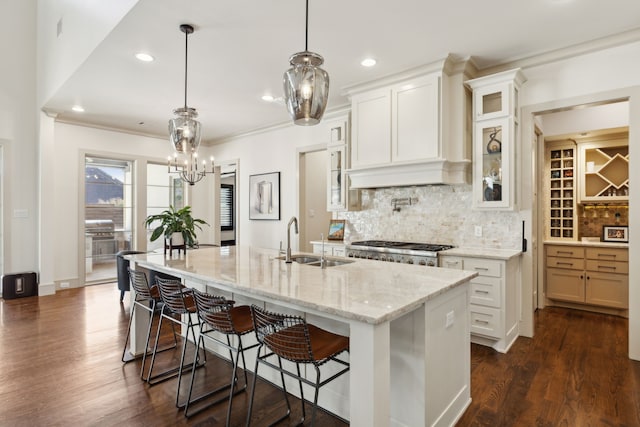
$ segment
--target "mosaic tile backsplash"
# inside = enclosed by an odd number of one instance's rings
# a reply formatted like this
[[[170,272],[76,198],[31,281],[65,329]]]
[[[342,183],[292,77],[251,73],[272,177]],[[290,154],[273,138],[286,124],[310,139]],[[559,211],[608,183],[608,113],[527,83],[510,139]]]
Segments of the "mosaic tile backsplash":
[[[485,211],[472,210],[472,185],[434,185],[430,186],[361,190],[361,211],[338,213],[338,218],[346,220],[345,241],[376,239],[446,244],[451,244],[457,247],[472,247],[521,249],[522,225],[519,215],[515,212]],[[391,199],[412,199],[411,205],[398,206],[399,211],[394,211]],[[482,226],[482,237],[475,237],[475,226]]]

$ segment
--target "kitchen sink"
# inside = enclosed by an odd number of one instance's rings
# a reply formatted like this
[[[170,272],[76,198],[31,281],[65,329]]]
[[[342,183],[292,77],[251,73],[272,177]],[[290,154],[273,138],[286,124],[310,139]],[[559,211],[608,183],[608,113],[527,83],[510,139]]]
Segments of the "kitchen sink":
[[[299,255],[292,255],[291,258],[292,261],[297,263],[314,266],[322,266],[322,260],[321,256],[317,256],[305,254],[301,254]],[[354,262],[353,260],[325,259],[324,264],[325,267],[329,267],[342,265],[347,264]],[[287,258],[284,256],[280,256],[275,258],[280,260],[284,260]]]

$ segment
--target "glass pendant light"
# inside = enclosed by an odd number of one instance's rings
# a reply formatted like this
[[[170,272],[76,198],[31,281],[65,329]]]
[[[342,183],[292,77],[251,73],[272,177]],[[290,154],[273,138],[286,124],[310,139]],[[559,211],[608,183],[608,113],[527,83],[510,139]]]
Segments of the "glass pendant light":
[[[186,24],[181,24],[180,29],[185,35],[185,67],[184,90],[184,106],[174,110],[174,114],[178,117],[169,120],[169,128],[171,147],[175,152],[183,154],[195,154],[199,148],[201,135],[201,124],[196,119],[198,115],[195,109],[187,106],[187,70],[188,48],[188,35],[194,32],[193,26]]]
[[[322,56],[316,53],[308,51],[308,0],[306,2],[305,47],[305,51],[293,54],[290,58],[291,68],[284,73],[283,80],[285,101],[290,115],[296,125],[308,126],[319,123],[326,108],[329,90],[329,75],[324,69],[320,68],[324,61]]]
[[[181,24],[180,29],[185,35],[185,69],[184,92],[184,106],[174,110],[175,118],[169,120],[169,128],[171,148],[174,152],[173,160],[169,155],[168,162],[168,172],[178,174],[182,180],[190,185],[193,185],[201,180],[208,174],[214,174],[214,160],[212,156],[209,163],[203,161],[202,166],[198,168],[198,150],[201,138],[201,124],[196,119],[198,115],[195,109],[187,106],[187,70],[188,48],[188,35],[194,32],[193,26],[186,24]]]

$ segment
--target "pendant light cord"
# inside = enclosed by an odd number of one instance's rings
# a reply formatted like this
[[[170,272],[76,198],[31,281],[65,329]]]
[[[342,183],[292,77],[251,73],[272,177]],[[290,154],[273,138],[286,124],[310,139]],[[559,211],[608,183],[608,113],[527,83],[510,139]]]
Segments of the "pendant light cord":
[[[308,51],[308,23],[309,17],[308,8],[309,0],[306,0],[306,14],[305,33],[305,51]]]
[[[189,31],[185,31],[185,74],[184,95],[184,104],[185,112],[187,109],[187,71],[188,49],[188,37]]]

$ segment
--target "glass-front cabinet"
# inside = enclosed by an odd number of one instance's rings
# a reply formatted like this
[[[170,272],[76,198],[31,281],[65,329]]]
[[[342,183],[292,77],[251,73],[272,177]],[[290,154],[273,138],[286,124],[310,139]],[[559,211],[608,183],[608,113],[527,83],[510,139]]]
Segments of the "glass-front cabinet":
[[[359,190],[349,190],[349,178],[345,171],[349,166],[348,118],[343,120],[338,120],[328,123],[329,141],[327,145],[328,160],[327,165],[327,211],[332,212],[351,210],[357,210],[359,206]]]
[[[519,90],[525,79],[520,70],[516,69],[471,80],[465,83],[473,90],[474,120],[473,145],[474,160],[473,173],[473,208],[478,209],[493,209],[510,210],[515,208],[515,176],[514,169],[517,144],[519,119],[518,112],[518,96]]]

